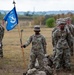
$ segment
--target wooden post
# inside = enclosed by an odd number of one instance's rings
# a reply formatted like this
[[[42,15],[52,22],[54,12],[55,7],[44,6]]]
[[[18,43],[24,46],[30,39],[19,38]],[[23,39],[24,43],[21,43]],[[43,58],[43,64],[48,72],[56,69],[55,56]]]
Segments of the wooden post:
[[[18,30],[20,41],[20,48],[22,45],[22,34],[23,30],[22,29],[20,34],[20,27],[18,25]],[[25,61],[24,50],[25,49],[21,48],[23,57],[24,65],[24,69],[26,65]],[[15,4],[16,4],[14,0],[13,1],[14,6],[15,8]]]

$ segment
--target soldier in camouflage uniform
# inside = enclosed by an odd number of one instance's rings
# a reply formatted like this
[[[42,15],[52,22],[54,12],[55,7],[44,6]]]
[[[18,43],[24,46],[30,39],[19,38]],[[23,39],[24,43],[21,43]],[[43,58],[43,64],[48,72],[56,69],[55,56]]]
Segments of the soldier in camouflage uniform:
[[[54,30],[53,28],[52,33],[56,30],[57,30],[57,27],[61,20],[63,20],[63,18],[60,18],[56,20],[56,27],[54,27]]]
[[[71,19],[72,18],[68,17],[66,18],[65,18],[67,29],[71,34],[74,38],[74,25],[72,24],[71,23]],[[74,45],[74,41],[72,41],[68,40],[68,41],[70,48],[71,52],[71,56],[73,56]]]
[[[52,31],[52,39],[53,51],[52,59],[53,63],[53,68],[55,63],[54,62],[54,58],[56,54],[56,46],[55,42],[54,35],[53,35],[56,30],[58,30],[58,27],[61,21],[62,22],[63,21],[64,22],[66,21],[62,18],[60,18],[56,20],[56,27],[54,27],[54,29]]]
[[[39,68],[41,68],[42,70],[43,66],[43,62],[44,54],[46,54],[46,41],[43,35],[40,34],[40,26],[39,25],[35,25],[34,30],[35,34],[31,36],[30,37],[29,39],[22,47],[26,48],[24,47],[28,46],[32,41],[32,46],[31,50],[30,59],[29,69],[31,69],[35,67],[36,58],[38,60],[39,64]]]
[[[58,29],[54,31],[53,34],[54,43],[56,51],[56,53],[54,59],[54,60],[56,71],[60,70],[61,66],[62,68],[61,60],[65,60],[63,61],[64,65],[64,68],[68,69],[66,70],[71,70],[70,59],[70,48],[68,44],[68,40],[66,39],[70,39],[71,41],[72,38],[67,30],[65,26],[66,23],[63,21],[62,20],[57,28]]]
[[[2,59],[3,55],[3,51],[2,47],[3,47],[2,41],[4,34],[4,28],[1,24],[0,27],[0,56]]]
[[[54,27],[54,29],[52,31],[52,39],[53,51],[53,58],[55,55],[55,51],[56,53],[55,48],[55,46],[54,41],[53,34],[58,28],[58,26],[63,19],[64,18],[60,18],[56,20],[56,27]]]

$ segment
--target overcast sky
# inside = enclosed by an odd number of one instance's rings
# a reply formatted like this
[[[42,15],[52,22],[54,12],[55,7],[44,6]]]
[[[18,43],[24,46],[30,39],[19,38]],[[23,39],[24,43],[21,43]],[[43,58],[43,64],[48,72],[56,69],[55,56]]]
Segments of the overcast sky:
[[[19,11],[45,11],[58,10],[74,10],[74,0],[15,0],[16,4],[16,10]],[[0,0],[0,10],[11,10],[13,7],[13,3],[12,5],[13,0]]]

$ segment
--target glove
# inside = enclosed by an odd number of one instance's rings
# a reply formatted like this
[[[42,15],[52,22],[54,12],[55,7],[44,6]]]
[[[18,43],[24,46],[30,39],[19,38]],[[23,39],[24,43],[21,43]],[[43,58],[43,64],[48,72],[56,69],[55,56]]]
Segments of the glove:
[[[21,48],[26,48],[26,46],[24,45],[22,45]]]

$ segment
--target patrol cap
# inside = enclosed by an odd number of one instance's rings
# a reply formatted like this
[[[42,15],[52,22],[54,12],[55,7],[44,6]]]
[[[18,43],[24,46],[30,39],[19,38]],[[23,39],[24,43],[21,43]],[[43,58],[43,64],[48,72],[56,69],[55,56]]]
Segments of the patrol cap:
[[[61,18],[60,18],[56,20],[56,24],[57,23],[62,20],[61,19]]]
[[[67,22],[63,19],[62,19],[56,23],[58,24],[56,25],[61,25],[61,24],[65,25],[66,23]]]
[[[65,20],[63,20],[59,22],[61,23],[59,24],[64,24],[65,25],[66,24]]]
[[[72,19],[70,17],[66,17],[65,20],[66,21],[68,21]]]
[[[34,31],[40,31],[40,26],[39,25],[35,25],[34,27]]]
[[[56,22],[57,26],[60,25],[60,21],[58,21]]]
[[[59,25],[61,24],[62,21],[63,23],[64,19],[62,18],[60,18],[56,20],[56,24]]]

